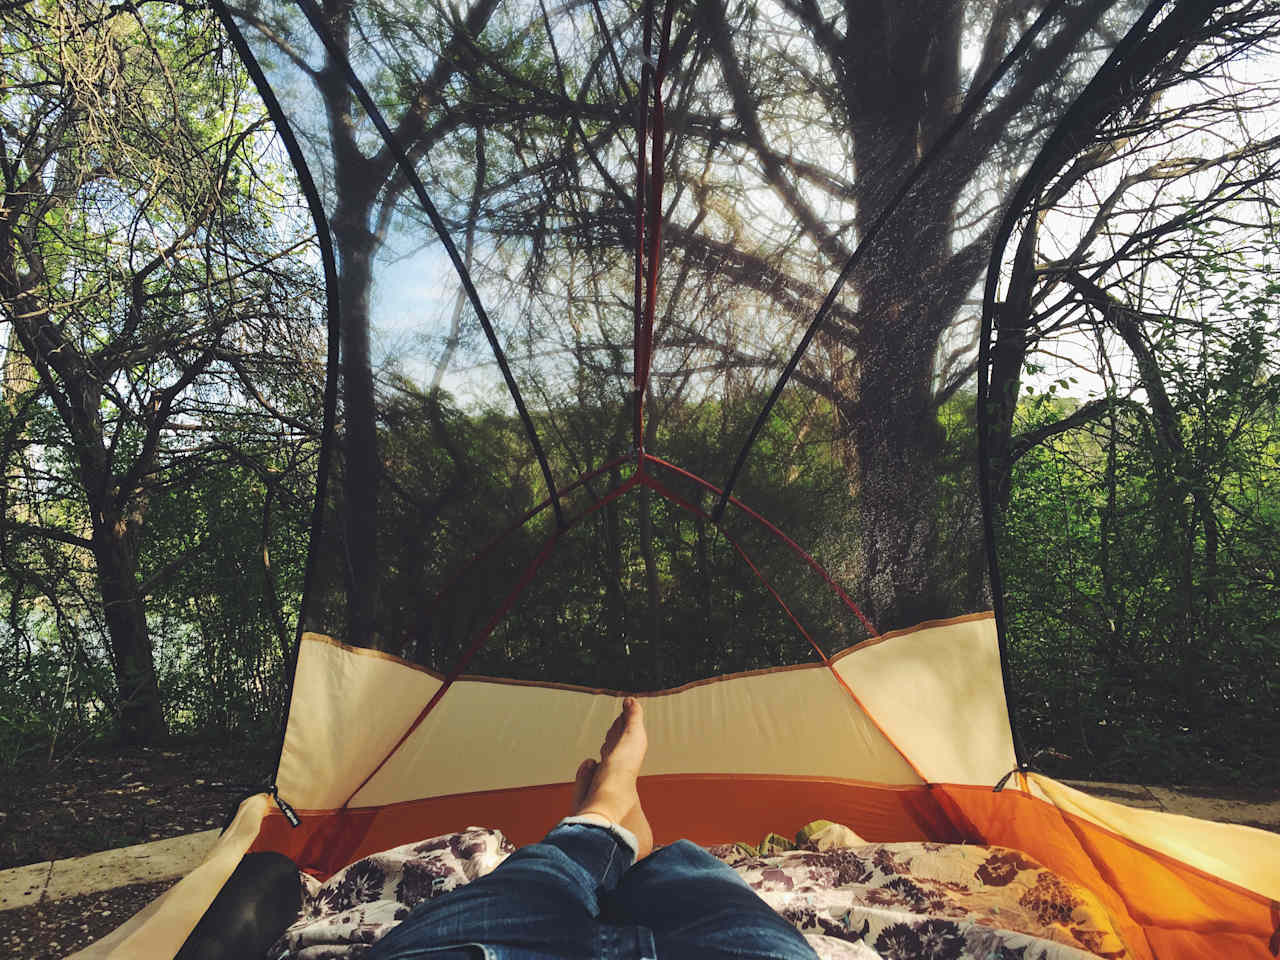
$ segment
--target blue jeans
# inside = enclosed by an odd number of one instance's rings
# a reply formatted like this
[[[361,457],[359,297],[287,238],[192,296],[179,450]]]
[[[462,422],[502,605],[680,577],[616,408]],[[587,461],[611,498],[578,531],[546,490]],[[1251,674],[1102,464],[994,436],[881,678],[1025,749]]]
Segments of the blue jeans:
[[[682,960],[764,958],[771,960],[815,960],[816,955],[800,934],[756,895],[734,871],[693,843],[683,840],[657,850],[633,866],[634,851],[606,828],[583,824],[560,824],[539,843],[521,848],[491,873],[441,897],[418,904],[407,918],[374,946],[367,960],[491,958],[495,960],[655,960]]]

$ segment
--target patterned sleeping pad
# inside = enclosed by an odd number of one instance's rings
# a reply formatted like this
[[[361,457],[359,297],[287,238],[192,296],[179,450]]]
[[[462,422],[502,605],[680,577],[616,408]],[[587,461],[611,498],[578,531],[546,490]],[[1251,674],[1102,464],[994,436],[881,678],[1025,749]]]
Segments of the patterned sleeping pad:
[[[1092,957],[1125,960],[1129,955],[1098,898],[1017,851],[999,847],[929,843],[865,844],[846,828],[823,822],[802,829],[795,843],[771,833],[761,845],[732,844],[709,849],[736,870],[767,903],[796,926],[823,960],[1085,960]],[[496,829],[472,828],[401,846],[358,860],[323,883],[303,874],[303,912],[268,954],[273,959],[287,956],[305,960],[358,960],[420,901],[438,897],[495,869],[515,848]]]

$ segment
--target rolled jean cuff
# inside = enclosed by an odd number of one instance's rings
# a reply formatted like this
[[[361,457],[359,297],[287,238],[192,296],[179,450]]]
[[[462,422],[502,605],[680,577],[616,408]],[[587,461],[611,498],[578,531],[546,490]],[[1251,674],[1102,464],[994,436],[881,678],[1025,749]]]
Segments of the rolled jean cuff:
[[[633,862],[638,855],[638,841],[634,833],[621,825],[613,822],[601,814],[587,813],[582,815],[567,817],[561,820],[557,826],[574,825],[587,825],[599,827],[607,831],[621,844],[625,846],[631,851]]]

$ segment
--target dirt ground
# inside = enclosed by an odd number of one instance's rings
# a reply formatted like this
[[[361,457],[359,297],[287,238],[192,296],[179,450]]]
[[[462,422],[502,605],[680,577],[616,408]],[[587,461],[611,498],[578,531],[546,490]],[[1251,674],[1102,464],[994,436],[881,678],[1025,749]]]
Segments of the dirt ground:
[[[124,748],[101,746],[55,760],[51,767],[42,761],[0,771],[0,869],[48,860],[67,858],[221,826],[242,794],[261,789],[273,767],[276,744],[179,742],[156,748]]]
[[[221,827],[242,795],[261,788],[272,770],[277,744],[269,738],[258,744],[178,742],[151,749],[96,746],[56,760],[52,766],[42,761],[0,770],[0,869],[86,854]],[[172,884],[166,882],[131,886],[0,913],[0,957],[54,960],[85,946],[109,932]]]
[[[142,884],[42,904],[0,914],[0,957],[25,958],[32,960],[59,960],[101,938],[163,892],[176,881]]]

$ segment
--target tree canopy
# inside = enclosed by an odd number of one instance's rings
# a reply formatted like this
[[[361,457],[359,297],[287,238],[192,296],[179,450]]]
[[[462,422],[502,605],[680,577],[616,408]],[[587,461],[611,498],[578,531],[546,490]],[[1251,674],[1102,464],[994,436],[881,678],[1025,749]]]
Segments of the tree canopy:
[[[317,437],[302,364],[313,345],[316,296],[307,229],[265,116],[210,16],[162,6],[108,8],[96,3],[34,3],[5,9],[0,134],[0,307],[10,328],[5,363],[3,552],[11,598],[9,628],[19,638],[35,628],[45,604],[72,635],[92,624],[106,637],[116,687],[108,699],[126,737],[145,743],[166,729],[146,603],[162,584],[226,535],[227,518],[188,513],[188,529],[148,537],[148,519],[198,488],[213,474],[247,468],[266,486]]]

